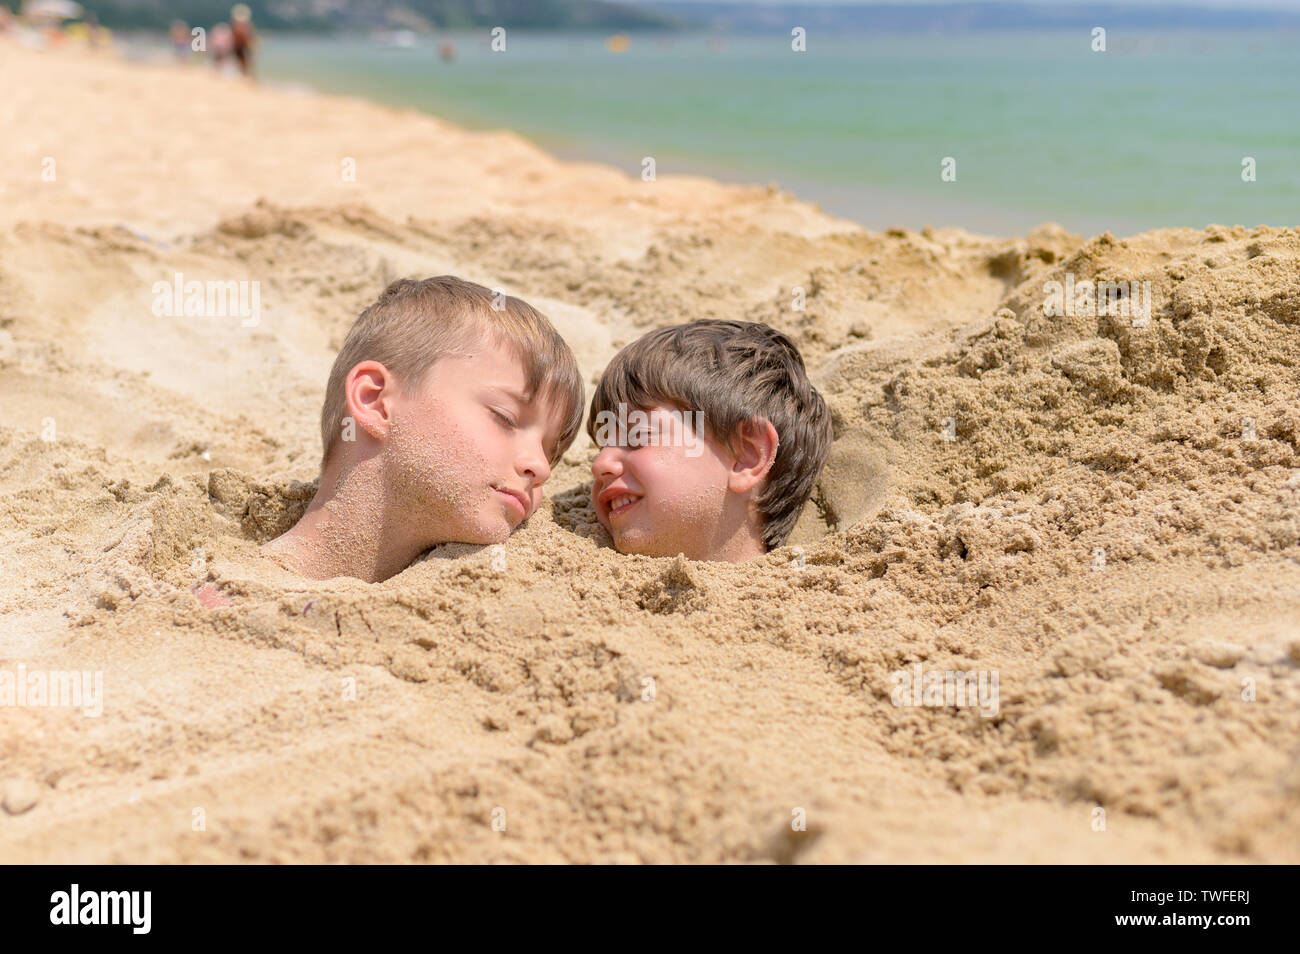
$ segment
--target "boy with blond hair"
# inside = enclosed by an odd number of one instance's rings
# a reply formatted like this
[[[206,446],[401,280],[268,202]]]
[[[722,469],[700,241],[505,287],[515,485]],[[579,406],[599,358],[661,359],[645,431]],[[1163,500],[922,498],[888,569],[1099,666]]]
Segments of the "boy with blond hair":
[[[787,336],[761,323],[703,320],[652,331],[623,349],[606,368],[593,397],[587,431],[600,449],[593,463],[592,499],[596,515],[620,552],[740,563],[751,560],[785,543],[828,458],[833,439],[830,409],[808,379],[801,355]]]
[[[582,425],[583,385],[574,355],[544,315],[523,301],[451,276],[395,281],[354,323],[336,359],[328,381],[321,419],[323,452],[319,490],[296,526],[263,547],[263,554],[299,574],[318,579],[349,575],[374,583],[395,575],[431,546],[445,542],[499,544],[538,508],[542,486]]]

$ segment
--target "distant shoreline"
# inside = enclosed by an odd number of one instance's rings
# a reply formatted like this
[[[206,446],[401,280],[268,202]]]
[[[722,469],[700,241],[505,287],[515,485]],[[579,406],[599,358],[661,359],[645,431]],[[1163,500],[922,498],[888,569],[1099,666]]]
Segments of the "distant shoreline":
[[[478,33],[458,36],[462,56],[453,69],[428,61],[432,45],[390,55],[368,52],[365,40],[286,42],[265,57],[265,75],[400,108],[413,108],[472,129],[508,128],[564,158],[603,162],[638,177],[643,156],[655,155],[661,174],[671,171],[745,184],[776,184],[832,213],[875,228],[955,225],[984,234],[1021,234],[1048,220],[1085,234],[1178,226],[1286,224],[1300,208],[1300,142],[1271,132],[1295,70],[1278,62],[1283,38],[1258,35],[1271,60],[1250,82],[1237,78],[1255,34],[1225,41],[1212,34],[1111,35],[1102,98],[1122,84],[1156,93],[1124,104],[1088,95],[1096,70],[1072,51],[1087,50],[1089,35],[1058,31],[985,37],[957,67],[944,57],[968,49],[966,40],[813,40],[826,55],[799,63],[803,92],[793,94],[767,62],[786,40],[729,39],[716,58],[703,52],[713,38],[702,33],[635,41],[625,56],[611,57],[597,35],[564,36],[516,36],[520,59],[498,77]],[[1269,144],[1272,175],[1247,191],[1237,188],[1240,158]],[[1165,121],[1192,99],[1220,120],[1204,127]],[[939,158],[960,155],[963,173],[957,185],[939,185]],[[860,75],[850,60],[859,55],[871,65]],[[716,88],[712,107],[696,91]],[[1005,116],[984,103],[1010,104]]]
[[[1204,222],[1187,221],[1193,216],[1170,216],[1144,221],[1125,220],[1102,211],[1089,215],[1085,196],[1076,214],[1045,212],[1029,203],[1021,205],[971,199],[971,189],[953,199],[909,192],[904,185],[884,187],[861,182],[846,186],[814,181],[785,170],[755,171],[754,167],[737,168],[709,158],[664,152],[660,158],[659,175],[705,178],[721,185],[770,191],[772,187],[834,218],[871,230],[902,228],[913,230],[955,228],[986,237],[1022,236],[1047,223],[1058,223],[1072,233],[1130,235],[1153,229],[1174,227],[1201,228],[1210,225],[1253,227],[1262,224],[1288,227],[1290,203],[1276,203],[1276,215],[1255,217],[1206,217]],[[425,116],[436,123],[454,124],[470,134],[507,132],[555,159],[596,164],[634,180],[640,179],[639,154],[564,131],[553,134],[479,116],[479,121],[422,104],[387,98],[373,90],[323,88],[315,78],[288,78],[288,73],[271,71],[256,89],[290,95],[338,99]],[[213,71],[204,63],[178,70],[168,48],[155,36],[137,34],[119,38],[114,52],[126,61],[151,63],[206,82]],[[598,51],[590,51],[592,65],[597,63]]]
[[[869,188],[860,185],[848,190],[789,176],[762,176],[693,157],[676,157],[665,164],[660,173],[707,178],[726,185],[763,188],[773,185],[799,200],[814,205],[829,214],[872,230],[939,228],[949,227],[953,202],[938,203],[886,188]],[[258,80],[261,87],[289,94],[331,98],[343,97],[389,109],[412,109],[439,121],[453,123],[469,130],[487,132],[507,127],[489,124],[475,127],[462,116],[449,117],[422,107],[415,107],[356,92],[324,89],[310,80],[276,77]],[[509,132],[527,140],[554,157],[567,162],[597,163],[634,176],[638,170],[628,167],[612,149],[592,141],[575,143],[558,136],[539,135],[510,128]],[[984,227],[961,226],[969,232],[991,238],[1022,235],[1047,222],[1044,218],[1010,208],[973,203],[967,205],[968,220],[978,218]],[[115,51],[127,62],[199,70],[199,65],[182,66],[175,61],[169,47],[147,32],[116,38],[129,44],[125,50],[119,45]]]

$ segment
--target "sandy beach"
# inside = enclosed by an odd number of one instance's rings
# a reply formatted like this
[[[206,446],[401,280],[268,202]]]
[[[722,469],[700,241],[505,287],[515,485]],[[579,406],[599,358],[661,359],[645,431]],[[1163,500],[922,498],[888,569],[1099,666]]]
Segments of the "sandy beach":
[[[0,863],[419,862],[1300,862],[1300,229],[1232,226],[1079,237],[1048,223],[1021,237],[991,238],[951,229],[867,231],[769,185],[750,186],[555,159],[510,131],[472,132],[419,113],[224,80],[205,69],[125,64],[107,53],[28,50],[0,42],[0,530],[0,670],[102,672],[102,713],[40,704],[0,708]],[[652,327],[710,316],[766,321],[794,337],[836,416],[833,458],[789,545],[742,567],[616,554],[589,506],[591,443],[582,433],[548,483],[546,504],[498,554],[473,546],[441,546],[386,583],[303,581],[256,559],[257,546],[288,528],[310,500],[320,451],[318,415],[329,364],[355,316],[393,279],[449,273],[506,290],[543,309],[572,346],[590,383],[617,349]],[[157,314],[154,285],[187,279],[261,283],[258,321]],[[896,673],[996,672],[997,709],[898,703]],[[1148,291],[1149,317],[1044,313],[1045,285],[1127,281]],[[205,610],[189,591],[199,581],[221,583],[236,605]]]

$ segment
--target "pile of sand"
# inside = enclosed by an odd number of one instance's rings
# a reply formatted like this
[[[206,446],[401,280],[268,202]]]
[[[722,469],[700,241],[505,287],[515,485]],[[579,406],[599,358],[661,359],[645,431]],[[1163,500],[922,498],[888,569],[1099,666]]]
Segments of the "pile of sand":
[[[333,202],[308,194],[289,164],[249,170],[236,142],[201,168],[153,166],[136,218],[117,226],[124,196],[105,186],[45,207],[34,197],[0,236],[0,586],[0,666],[104,671],[103,715],[39,708],[6,709],[0,728],[0,859],[8,861],[1161,861],[1300,860],[1300,231],[1279,229],[1171,230],[1085,241],[1048,225],[1019,240],[990,240],[955,230],[866,232],[771,191],[665,177],[653,190],[614,171],[558,163],[517,140],[357,104],[303,99],[295,110],[321,120],[285,136],[285,150],[328,154],[340,112],[391,144],[440,137],[436,161],[416,148],[387,157],[394,187]],[[655,325],[713,315],[765,320],[795,336],[835,412],[835,455],[789,546],[742,567],[621,556],[612,550],[587,501],[593,449],[583,434],[548,483],[548,502],[503,551],[445,545],[384,584],[301,581],[255,558],[256,545],[286,529],[312,496],[324,375],[351,320],[391,278],[449,272],[506,289],[543,307],[594,377],[619,346]],[[106,98],[68,97],[47,132],[99,171],[138,160],[75,134],[79,111],[109,110],[115,123],[176,150],[175,131],[150,131],[142,113],[162,106],[145,70],[77,59],[65,70],[25,52],[0,77],[94,76]],[[261,323],[155,316],[151,285],[174,275],[262,281]],[[1114,316],[1045,317],[1044,283],[1066,278],[1151,282],[1150,324]],[[912,668],[997,671],[998,709],[894,706],[894,673]],[[187,74],[171,85],[204,101],[208,118],[255,132],[280,120],[284,96]],[[202,610],[188,587],[220,580],[236,605]],[[159,230],[160,210],[193,209],[183,228]]]

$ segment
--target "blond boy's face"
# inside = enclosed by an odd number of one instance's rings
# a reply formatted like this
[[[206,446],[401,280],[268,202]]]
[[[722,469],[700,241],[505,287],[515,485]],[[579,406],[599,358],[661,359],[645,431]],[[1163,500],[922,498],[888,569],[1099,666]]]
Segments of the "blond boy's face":
[[[397,503],[412,522],[426,526],[432,538],[479,544],[500,543],[535,510],[542,499],[542,485],[550,475],[548,451],[553,450],[561,429],[560,408],[527,394],[524,368],[513,352],[485,341],[469,356],[443,356],[414,388],[402,390],[395,403],[385,452],[384,470]]]
[[[611,443],[600,449],[594,461],[592,497],[598,521],[610,534],[619,552],[652,556],[674,556],[680,553],[693,560],[716,559],[715,550],[721,544],[732,460],[726,449],[692,426],[691,418],[662,405],[648,410],[649,432],[623,444]],[[657,440],[658,445],[645,439],[648,435]]]

